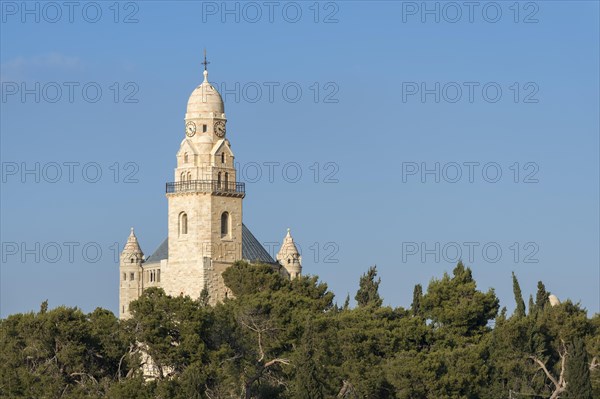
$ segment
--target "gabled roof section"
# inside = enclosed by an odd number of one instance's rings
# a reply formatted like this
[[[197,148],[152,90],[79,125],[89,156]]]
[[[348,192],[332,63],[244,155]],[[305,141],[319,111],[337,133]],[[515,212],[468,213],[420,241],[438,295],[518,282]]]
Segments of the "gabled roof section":
[[[178,155],[183,152],[189,152],[193,154],[198,154],[198,151],[195,145],[187,137],[183,139],[177,154]]]
[[[214,146],[211,152],[211,155],[216,156],[216,155],[223,147],[227,149],[227,153],[232,156],[233,156],[233,154],[229,146],[225,144],[226,142],[226,140],[224,139],[220,139]]]

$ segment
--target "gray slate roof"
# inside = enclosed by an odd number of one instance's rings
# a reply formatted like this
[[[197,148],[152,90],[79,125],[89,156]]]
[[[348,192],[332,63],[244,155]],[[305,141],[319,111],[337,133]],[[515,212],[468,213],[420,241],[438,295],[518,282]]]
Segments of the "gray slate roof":
[[[242,224],[242,258],[250,262],[260,262],[273,264],[277,263],[268,252],[244,224]],[[168,259],[168,238],[166,238],[152,254],[146,259],[145,263],[157,263],[164,259]]]

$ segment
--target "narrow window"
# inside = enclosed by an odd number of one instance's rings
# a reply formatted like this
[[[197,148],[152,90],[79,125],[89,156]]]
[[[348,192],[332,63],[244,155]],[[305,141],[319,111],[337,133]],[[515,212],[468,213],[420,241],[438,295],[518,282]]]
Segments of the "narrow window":
[[[125,313],[125,308],[123,304],[122,309],[122,313]]]
[[[228,212],[223,212],[221,216],[221,236],[224,237],[228,235],[229,233],[229,216]]]
[[[224,176],[224,184],[225,190],[228,190],[229,189],[228,182],[228,173],[226,172]]]
[[[188,163],[188,153],[186,153],[188,152],[184,153],[184,163]]]
[[[130,274],[130,280],[133,281],[134,280],[134,276],[135,276],[133,272],[131,273]]]
[[[188,225],[187,214],[184,212],[182,212],[179,217],[179,234],[182,235],[187,234],[188,229]]]
[[[191,172],[188,172],[187,176],[187,180],[190,181],[191,181]]]
[[[207,132],[207,125],[205,124],[203,124],[203,132]]]
[[[223,151],[221,154],[221,163],[225,163],[225,155]]]
[[[123,280],[126,281],[126,273],[123,273]]]
[[[185,172],[182,172],[180,178],[180,179],[183,183],[185,180]]]
[[[156,281],[159,282],[160,282],[160,269],[157,270]]]
[[[217,188],[220,189],[221,187],[221,172],[218,172],[217,181]]]

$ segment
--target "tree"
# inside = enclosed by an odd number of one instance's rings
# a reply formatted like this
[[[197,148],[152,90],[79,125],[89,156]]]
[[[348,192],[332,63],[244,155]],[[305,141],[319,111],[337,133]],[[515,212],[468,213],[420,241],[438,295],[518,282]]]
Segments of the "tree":
[[[538,311],[542,311],[546,306],[549,302],[549,293],[546,291],[545,286],[542,281],[538,281],[537,288],[535,307]]]
[[[276,290],[282,287],[288,283],[279,273],[276,273],[272,266],[265,264],[253,264],[243,261],[237,261],[222,274],[226,286],[230,289],[236,297],[255,294],[260,292]]]
[[[524,317],[526,314],[525,308],[525,304],[523,299],[520,286],[516,276],[514,272],[512,273],[513,287],[513,291],[516,304],[516,308],[514,314],[515,317],[520,318]]]
[[[413,316],[415,316],[420,315],[421,311],[421,302],[423,294],[421,284],[417,284],[414,288],[413,293],[413,302],[412,300],[411,308]]]
[[[355,299],[359,307],[370,306],[380,307],[383,302],[378,292],[378,288],[381,281],[380,278],[376,280],[377,274],[376,266],[373,266],[368,269],[367,273],[363,274],[360,279],[359,285],[359,289],[356,294]]]
[[[566,374],[565,378],[567,383],[566,398],[571,399],[592,399],[592,388],[590,376],[590,372],[587,353],[584,342],[580,337],[575,337],[570,346],[570,350],[568,354],[566,365]]]
[[[323,355],[322,347],[323,340],[319,337],[310,318],[305,325],[305,330],[298,351],[295,363],[295,374],[292,382],[293,386],[292,390],[294,399],[321,399],[325,397],[324,392],[324,382],[327,376],[323,372],[323,364],[326,360]]]
[[[528,309],[529,315],[533,315],[535,312],[535,304],[533,298],[533,297],[530,293],[528,304]]]
[[[349,308],[350,302],[350,298],[349,293],[348,293],[344,302],[342,309],[344,310],[348,310]]]
[[[470,269],[459,262],[453,272],[453,277],[445,273],[441,280],[432,280],[429,285],[427,291],[422,300],[422,307],[424,317],[433,321],[435,327],[443,329],[451,335],[456,336],[471,336],[486,333],[488,321],[495,318],[499,309],[499,302],[492,288],[486,293],[478,291]]]

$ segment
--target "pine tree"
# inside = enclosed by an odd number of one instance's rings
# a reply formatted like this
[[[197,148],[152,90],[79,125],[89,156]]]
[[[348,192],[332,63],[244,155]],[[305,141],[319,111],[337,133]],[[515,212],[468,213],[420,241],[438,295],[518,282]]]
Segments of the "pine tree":
[[[514,314],[515,317],[520,318],[524,317],[526,313],[525,310],[525,304],[522,295],[521,289],[515,273],[513,271],[512,275],[513,283],[513,291],[516,304],[516,308]]]
[[[571,343],[566,365],[565,376],[567,384],[566,399],[592,399],[592,389],[589,366],[584,342],[581,338],[577,337]]]
[[[361,276],[359,284],[359,289],[356,294],[355,298],[359,307],[368,306],[370,305],[378,307],[382,305],[382,300],[378,293],[378,289],[381,279],[375,280],[377,273],[376,266],[371,266],[367,272]]]
[[[423,295],[421,283],[414,286],[413,295],[413,301],[411,305],[411,308],[413,316],[419,315],[421,312],[421,300]]]

